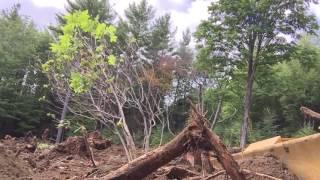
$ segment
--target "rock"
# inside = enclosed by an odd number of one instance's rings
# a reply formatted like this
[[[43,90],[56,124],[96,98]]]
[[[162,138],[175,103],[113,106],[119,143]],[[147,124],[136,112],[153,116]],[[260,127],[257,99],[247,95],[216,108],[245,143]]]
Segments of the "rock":
[[[25,147],[26,151],[27,149],[28,151],[33,153],[33,151],[34,153],[36,149],[36,145],[31,144],[27,144]]]
[[[5,135],[4,139],[7,140],[9,140],[14,139],[9,135]]]

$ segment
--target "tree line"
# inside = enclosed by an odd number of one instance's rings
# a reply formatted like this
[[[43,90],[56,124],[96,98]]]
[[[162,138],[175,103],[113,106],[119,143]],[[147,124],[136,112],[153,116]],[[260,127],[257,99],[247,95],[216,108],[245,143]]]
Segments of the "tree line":
[[[58,144],[65,136],[77,133],[79,128],[85,127],[88,131],[97,130],[123,145],[129,161],[135,158],[135,151],[139,146],[147,151],[153,146],[163,144],[183,128],[188,121],[189,106],[186,99],[192,99],[206,115],[212,129],[217,132],[227,145],[244,147],[247,143],[277,135],[298,136],[309,134],[318,129],[318,123],[305,123],[299,111],[300,106],[306,106],[319,111],[319,65],[319,39],[317,35],[318,24],[315,16],[310,13],[309,6],[318,1],[273,1],[265,0],[255,1],[247,0],[243,1],[221,0],[212,3],[208,8],[209,18],[201,22],[193,34],[186,28],[180,41],[175,40],[176,28],[173,24],[170,14],[155,16],[156,9],[145,0],[138,3],[131,3],[125,11],[124,17],[119,17],[107,0],[77,0],[68,2],[65,14],[57,14],[57,25],[48,27],[45,31],[38,30],[30,19],[19,14],[20,5],[16,5],[10,9],[2,11],[0,18],[0,78],[0,119],[1,135],[10,134],[21,136],[28,131],[39,133],[39,129],[50,127],[54,130],[51,135]],[[191,47],[190,42],[195,38],[196,48]]]

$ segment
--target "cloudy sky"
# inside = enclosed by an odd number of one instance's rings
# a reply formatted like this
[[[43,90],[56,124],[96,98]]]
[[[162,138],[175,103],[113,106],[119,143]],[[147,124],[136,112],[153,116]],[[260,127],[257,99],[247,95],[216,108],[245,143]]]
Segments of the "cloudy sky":
[[[200,22],[202,20],[208,18],[207,7],[211,1],[209,0],[148,0],[149,3],[154,6],[157,10],[157,16],[166,13],[170,13],[172,17],[173,22],[173,26],[178,28],[177,31],[177,37],[179,40],[181,36],[181,32],[188,28],[189,28],[193,31]],[[37,25],[42,28],[55,23],[55,14],[59,12],[64,12],[64,7],[66,4],[66,0],[0,0],[0,9],[5,9],[10,8],[13,4],[20,3],[22,6],[21,10],[21,14],[25,15],[30,16]],[[121,15],[123,15],[123,11],[128,7],[129,3],[134,2],[138,2],[141,0],[109,0],[112,7]],[[311,9],[317,16],[320,20],[320,5],[315,5]]]

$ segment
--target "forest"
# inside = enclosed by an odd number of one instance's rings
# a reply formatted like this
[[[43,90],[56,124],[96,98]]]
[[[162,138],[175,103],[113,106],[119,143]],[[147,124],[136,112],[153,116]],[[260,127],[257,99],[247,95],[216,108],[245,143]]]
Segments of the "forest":
[[[47,146],[66,142],[70,138],[81,136],[89,137],[92,132],[99,132],[100,136],[109,141],[123,152],[124,163],[134,161],[140,155],[170,144],[189,126],[198,119],[204,119],[205,127],[216,135],[228,149],[236,147],[243,149],[252,143],[278,136],[289,138],[297,138],[315,134],[320,131],[320,118],[306,115],[305,111],[320,112],[320,50],[319,21],[310,9],[311,5],[318,4],[318,0],[214,0],[207,8],[209,17],[200,22],[195,30],[184,29],[180,39],[175,38],[178,32],[170,14],[159,15],[156,8],[146,0],[131,3],[124,13],[116,12],[107,0],[67,0],[64,13],[56,14],[57,23],[41,29],[36,26],[33,19],[20,13],[21,5],[17,4],[10,8],[1,10],[0,20],[0,138],[9,138],[44,137],[48,140],[37,145]],[[232,179],[236,179],[229,170],[223,166]]]

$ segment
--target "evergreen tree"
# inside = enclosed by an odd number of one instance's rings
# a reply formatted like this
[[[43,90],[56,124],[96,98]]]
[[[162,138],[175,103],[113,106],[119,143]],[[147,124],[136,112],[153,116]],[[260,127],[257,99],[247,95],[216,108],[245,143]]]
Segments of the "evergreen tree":
[[[130,51],[133,52],[135,57],[139,58],[148,62],[156,62],[162,56],[168,55],[172,55],[174,51],[173,44],[173,39],[174,31],[172,31],[171,22],[171,18],[169,14],[166,14],[160,17],[155,18],[155,10],[146,0],[142,0],[139,4],[134,3],[130,4],[128,9],[125,10],[125,16],[127,20],[122,20],[119,24],[119,28],[122,33],[118,38],[124,40],[123,44],[127,44],[125,45],[128,46],[128,41],[130,45]],[[134,48],[134,50],[131,49]]]
[[[110,0],[74,0],[76,1],[67,0],[66,10],[67,14],[72,13],[76,11],[79,11],[88,10],[89,15],[94,18],[98,18],[98,21],[104,23],[111,24],[115,18],[115,16],[114,12],[111,8],[109,1]],[[59,29],[60,26],[66,23],[65,19],[63,18],[64,14],[61,13],[56,15],[59,25],[57,26],[50,26],[49,29],[50,29],[55,33],[62,33],[62,30]]]
[[[28,18],[22,17],[19,13],[20,5],[15,5],[12,9],[4,11],[0,14],[0,126],[2,130],[0,133],[20,135],[24,132],[30,130],[34,130],[40,126],[46,115],[44,104],[39,102],[39,98],[46,94],[47,89],[43,88],[47,81],[45,77],[39,69],[39,65],[43,59],[47,59],[50,39],[48,34],[44,32],[39,32]]]

